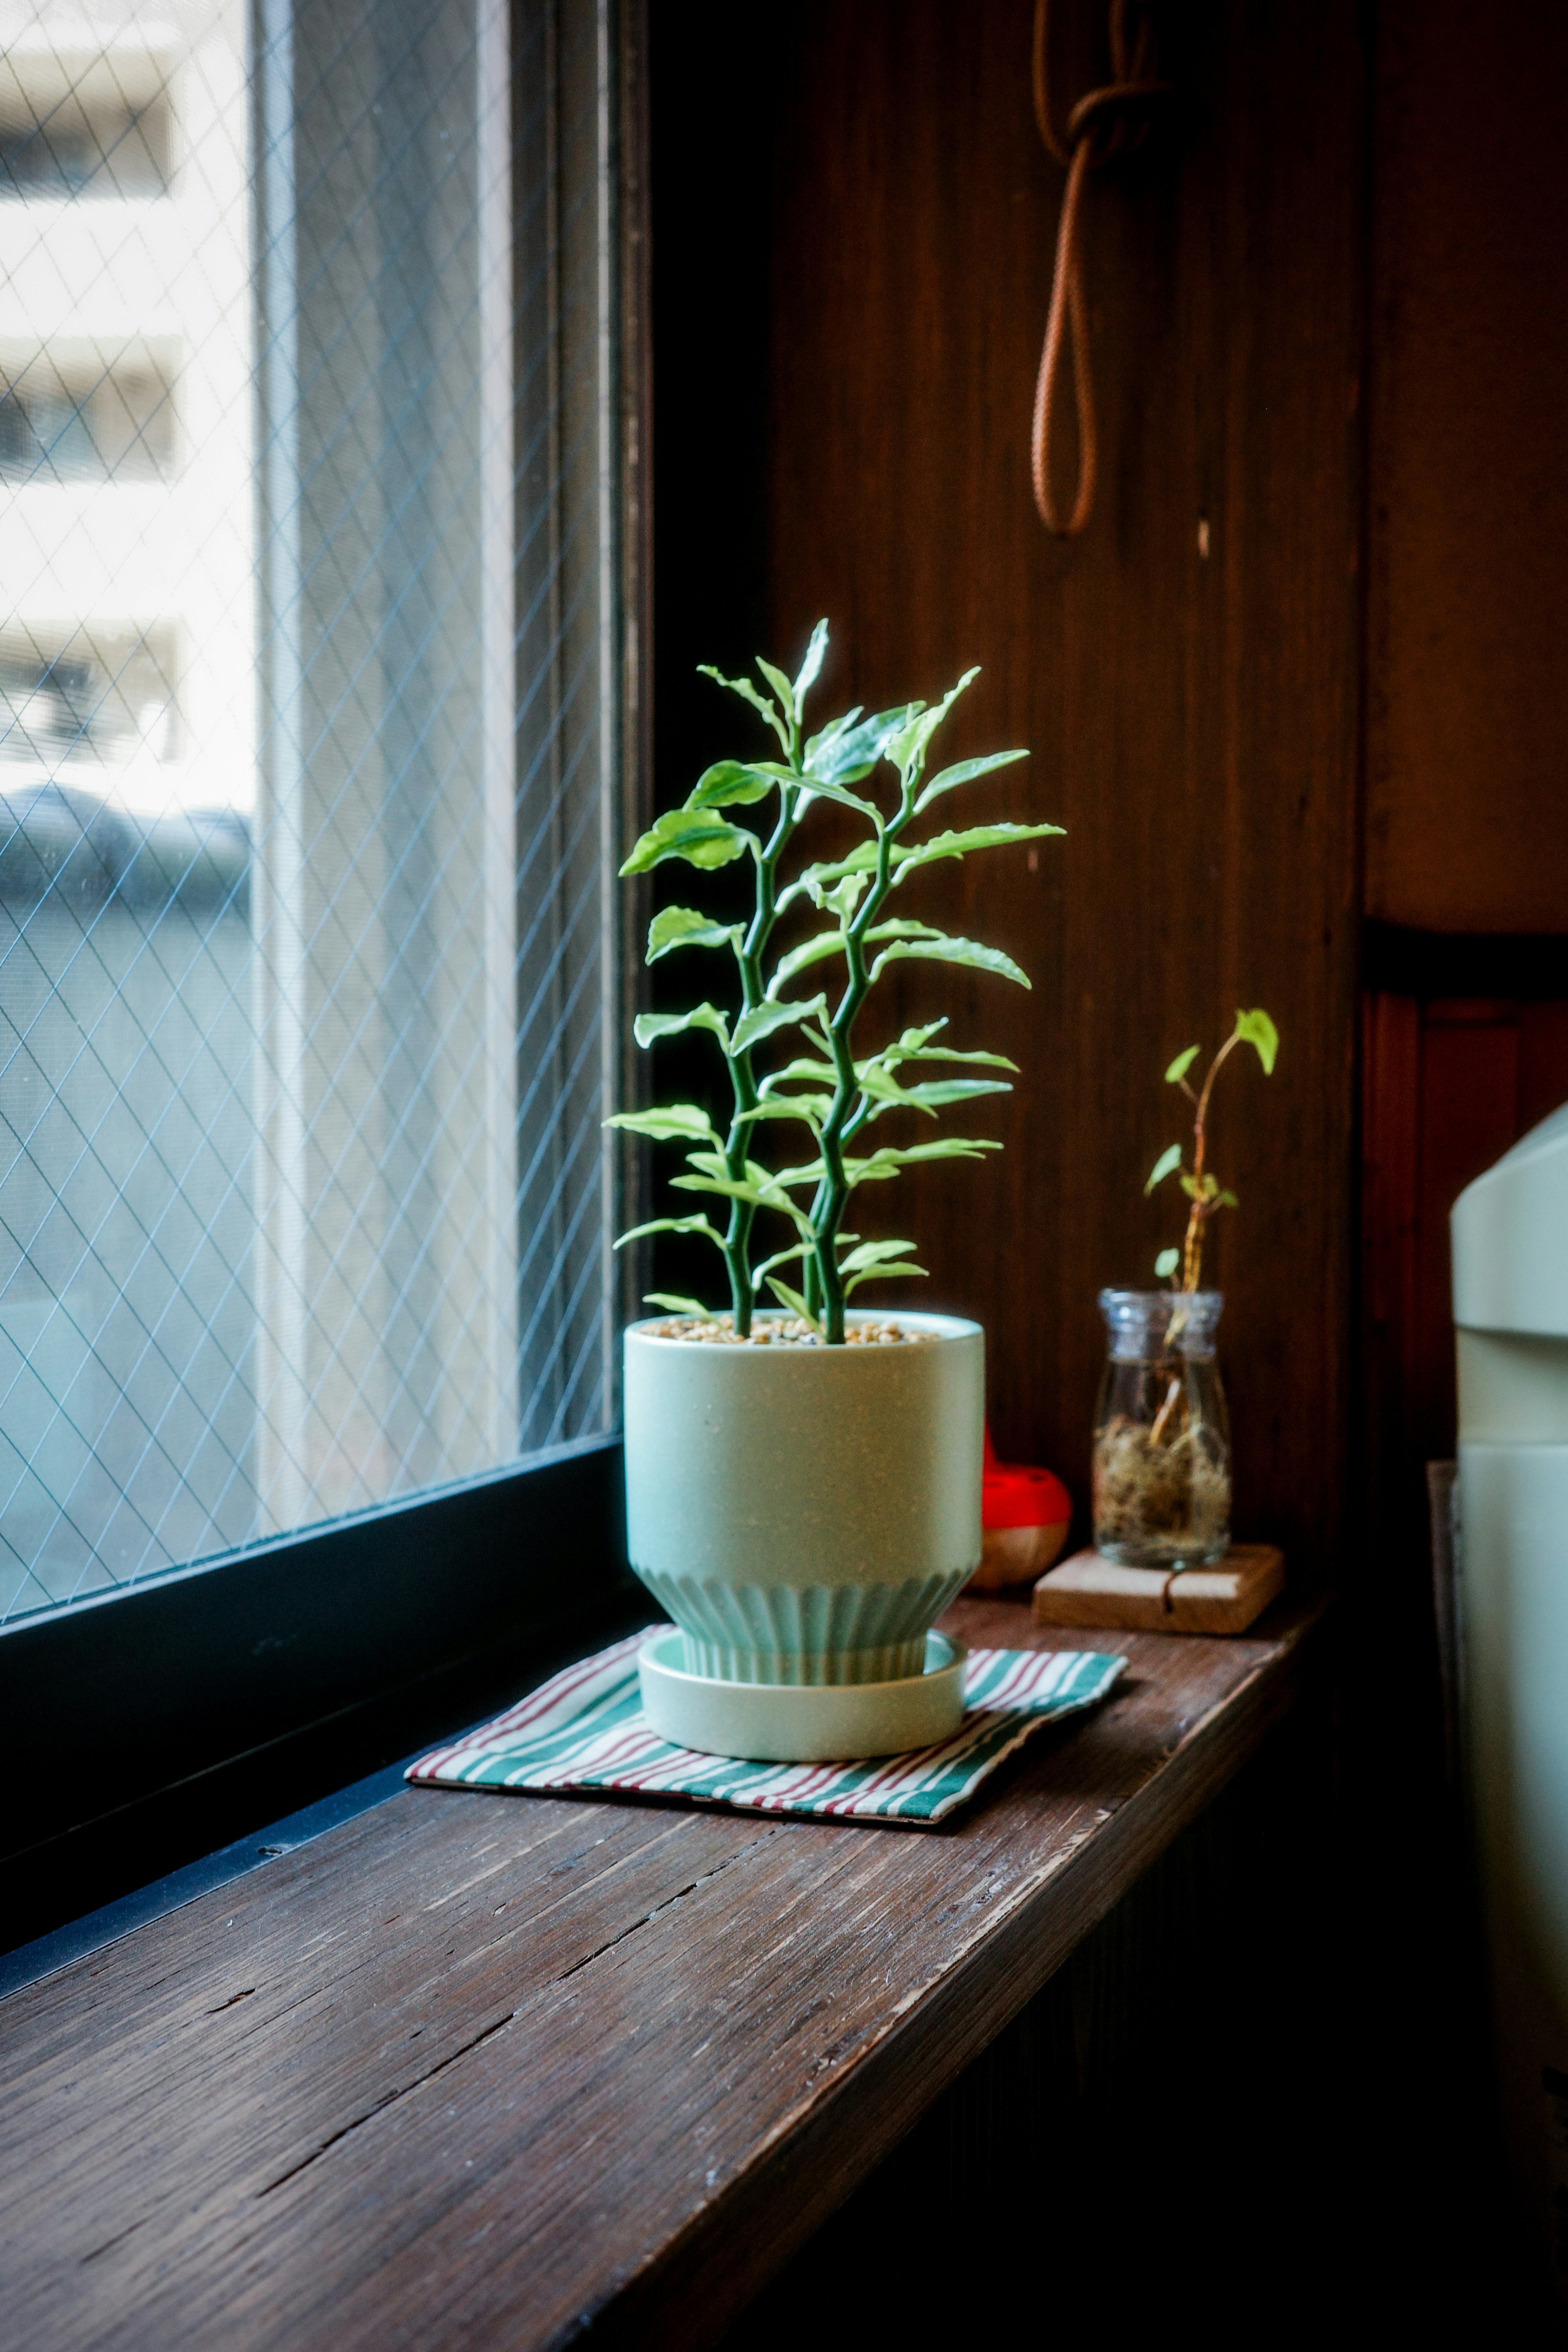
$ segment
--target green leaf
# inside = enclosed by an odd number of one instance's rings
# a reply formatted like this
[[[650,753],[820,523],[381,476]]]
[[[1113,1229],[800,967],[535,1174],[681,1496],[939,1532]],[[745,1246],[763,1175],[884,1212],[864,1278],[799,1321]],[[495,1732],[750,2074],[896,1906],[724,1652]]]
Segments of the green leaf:
[[[833,1097],[825,1095],[795,1096],[771,1094],[751,1109],[736,1114],[733,1124],[739,1125],[773,1119],[795,1118],[807,1125],[815,1135],[818,1135],[831,1110]]]
[[[719,867],[756,847],[756,837],[745,829],[733,826],[711,812],[685,809],[667,812],[643,835],[618,871],[623,877],[652,869],[669,856],[679,856],[705,870]]]
[[[853,918],[859,900],[868,886],[868,877],[860,872],[845,876],[835,887],[825,894],[821,902],[825,908],[836,914],[843,924],[847,925]]]
[[[785,763],[769,761],[751,762],[756,773],[781,786],[796,786],[806,781],[795,768]]]
[[[721,1150],[709,1151],[693,1150],[687,1154],[688,1165],[716,1179],[729,1180],[731,1173],[727,1157]],[[760,1192],[765,1192],[773,1181],[768,1171],[758,1163],[746,1160],[743,1166],[742,1180]]]
[[[818,908],[823,904],[825,887],[848,874],[875,872],[878,863],[878,845],[872,841],[863,843],[840,860],[817,864],[805,869],[795,881],[779,895],[776,904],[776,913],[781,916],[796,898],[808,896]]]
[[[854,810],[871,820],[879,835],[883,828],[884,821],[880,811],[873,803],[851,792],[841,782],[825,781],[814,775],[805,779],[800,805],[804,809],[812,797],[819,797]],[[876,862],[873,848],[872,866]]]
[[[1183,1079],[1200,1052],[1200,1045],[1194,1045],[1178,1055],[1164,1071],[1164,1078],[1167,1083],[1177,1084]]]
[[[900,1054],[900,1060],[926,1060],[1003,1068],[1017,1074],[1020,1067],[1006,1056],[980,1050],[937,1049],[933,1050],[920,1050]]]
[[[714,1311],[705,1307],[701,1302],[680,1295],[659,1292],[642,1295],[644,1302],[677,1313],[689,1314],[704,1320],[714,1320]]]
[[[1182,1146],[1177,1142],[1167,1148],[1157,1160],[1144,1185],[1145,1196],[1149,1195],[1166,1176],[1180,1168],[1182,1160]]]
[[[773,689],[784,717],[793,721],[797,716],[792,682],[784,671],[759,655],[756,658],[756,667]]]
[[[1217,1195],[1218,1204],[1237,1208],[1240,1204],[1237,1196],[1230,1190],[1222,1190]]]
[[[882,824],[880,813],[872,803],[848,791],[841,782],[797,772],[793,768],[772,762],[759,762],[754,764],[754,772],[782,785],[800,788],[801,796],[797,805],[802,812],[814,796],[820,796],[851,808],[871,818],[879,830]]]
[[[808,772],[819,758],[824,764],[821,772],[830,777],[837,777],[838,771],[834,762],[834,748],[853,728],[861,716],[863,706],[855,706],[805,741],[802,762]]]
[[[940,939],[945,936],[938,928],[918,920],[900,919],[889,920],[869,929],[863,936],[871,942],[893,939]]]
[[[793,684],[793,698],[797,714],[820,672],[829,640],[829,624],[824,617],[816,625],[801,667]]]
[[[810,1239],[811,1230],[809,1220],[780,1188],[777,1178],[763,1186],[720,1176],[688,1175],[671,1179],[672,1189],[695,1191],[776,1211],[789,1217],[804,1239]]]
[[[658,1218],[638,1225],[618,1237],[614,1245],[617,1250],[634,1241],[657,1233],[701,1234],[721,1249],[725,1246],[723,1238],[704,1214],[682,1218]]]
[[[671,906],[656,914],[649,929],[646,959],[648,965],[679,946],[719,947],[727,944],[738,949],[744,937],[742,925],[725,926],[696,909]]]
[[[900,1149],[883,1147],[865,1160],[845,1160],[844,1166],[851,1187],[866,1181],[881,1181],[893,1176],[904,1166],[947,1159],[977,1159],[986,1152],[1003,1149],[999,1142],[988,1139],[942,1138],[928,1143]]]
[[[896,1259],[901,1252],[911,1251],[917,1245],[911,1241],[898,1238],[865,1243],[848,1252],[839,1262],[839,1271],[845,1274],[866,1270],[886,1260]],[[840,1241],[852,1237],[840,1235]]]
[[[797,1317],[805,1321],[820,1338],[823,1334],[823,1327],[819,1318],[812,1314],[801,1294],[770,1276],[768,1279],[768,1286],[777,1299]]]
[[[802,1242],[764,1260],[753,1270],[751,1277],[753,1293],[760,1289],[763,1281],[774,1267],[805,1257],[810,1244]]]
[[[1238,1011],[1235,1034],[1238,1039],[1254,1046],[1266,1074],[1272,1075],[1279,1048],[1279,1033],[1271,1017],[1261,1007],[1247,1011]]]
[[[863,1082],[868,1073],[890,1075],[907,1062],[924,1060],[992,1066],[1017,1073],[1017,1066],[1005,1056],[983,1051],[967,1051],[952,1048],[931,1047],[930,1042],[950,1024],[946,1015],[928,1024],[906,1029],[897,1040],[855,1066],[857,1077]]]
[[[844,1294],[847,1300],[863,1282],[869,1280],[914,1277],[929,1278],[928,1270],[912,1262],[879,1265],[852,1276],[844,1285]]]
[[[914,803],[917,814],[942,794],[1030,755],[1026,749],[1017,749],[964,761],[942,771],[928,782]]]
[[[799,1167],[789,1167],[777,1171],[773,1181],[783,1189],[818,1184],[825,1174],[824,1162],[818,1158]],[[799,1217],[791,1203],[792,1213],[795,1213],[804,1231],[809,1231],[808,1221]]]
[[[819,1086],[836,1087],[837,1078],[837,1069],[831,1062],[798,1059],[772,1073],[762,1081],[761,1091],[764,1096],[771,1094],[784,1083],[803,1082]]]
[[[862,1088],[878,1098],[885,1108],[901,1105],[916,1108],[934,1117],[939,1109],[961,1101],[1013,1090],[1007,1081],[953,1079],[919,1082],[910,1087],[896,1084],[884,1097],[881,1086]]]
[[[894,854],[898,879],[901,882],[907,874],[931,863],[993,846],[1009,845],[1038,838],[1061,835],[1065,829],[1048,824],[1027,825],[1005,822],[953,831],[947,831],[914,845],[897,845]]]
[[[1010,979],[1027,989],[1032,986],[1025,971],[1004,951],[964,939],[939,936],[914,940],[896,941],[884,950],[873,964],[869,977],[873,983],[886,966],[893,961],[909,958],[935,961],[988,971]]]
[[[906,1029],[893,1045],[885,1050],[889,1053],[896,1053],[901,1057],[910,1057],[921,1053],[929,1045],[931,1040],[950,1024],[948,1016],[942,1016],[931,1022]]]
[[[825,959],[845,951],[845,936],[843,929],[817,933],[782,959],[769,987],[769,999],[802,971]],[[890,939],[942,938],[942,933],[921,922],[894,920],[872,928],[864,936],[870,942]],[[835,892],[826,903],[831,904],[837,896]]]
[[[1164,1279],[1174,1274],[1180,1263],[1181,1255],[1178,1249],[1173,1247],[1162,1250],[1157,1255],[1154,1264],[1154,1271],[1158,1278]]]
[[[710,665],[698,665],[699,674],[705,675],[743,699],[760,714],[775,733],[787,754],[789,748],[789,727],[772,701],[761,694],[749,679],[728,677]]]
[[[811,780],[832,783],[853,783],[868,775],[901,730],[924,706],[920,703],[910,703],[861,720],[858,706],[806,744],[803,761]]]
[[[726,1052],[730,1051],[728,1025],[724,1015],[707,1002],[684,1013],[658,1014],[641,1013],[634,1021],[634,1036],[638,1046],[646,1049],[663,1037],[699,1028],[710,1031],[719,1038]]]
[[[784,988],[801,971],[819,961],[844,951],[845,939],[842,928],[836,928],[815,934],[781,959],[769,987],[769,999],[774,1002],[773,992]]]
[[[670,1179],[672,1189],[689,1190],[747,1202],[754,1206],[769,1206],[767,1197],[762,1188],[742,1180],[719,1175],[688,1174]]]
[[[699,1139],[717,1144],[719,1140],[706,1111],[687,1103],[660,1108],[616,1114],[604,1120],[601,1125],[637,1133],[659,1140],[679,1139]]]
[[[799,1024],[826,1010],[826,996],[820,993],[810,1000],[764,1003],[742,1014],[734,1029],[730,1047],[731,1055],[737,1055],[750,1049],[780,1028]]]
[[[968,670],[940,703],[913,719],[889,745],[889,752],[907,783],[920,774],[931,739],[957,700],[980,673],[978,665]]]
[[[765,798],[777,788],[777,780],[768,766],[725,760],[708,767],[684,804],[689,810],[753,803]]]
[[[923,1088],[907,1088],[891,1071],[873,1061],[859,1076],[860,1092],[878,1108],[870,1114],[874,1118],[889,1108],[902,1107],[917,1108],[934,1119],[937,1106],[927,1098]],[[990,1090],[982,1084],[978,1091]]]

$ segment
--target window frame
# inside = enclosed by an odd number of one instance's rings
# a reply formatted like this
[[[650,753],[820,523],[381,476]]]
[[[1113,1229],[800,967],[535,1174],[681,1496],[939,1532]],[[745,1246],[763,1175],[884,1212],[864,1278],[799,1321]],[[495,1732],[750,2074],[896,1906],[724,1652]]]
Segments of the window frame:
[[[552,1447],[491,1470],[0,1626],[0,1720],[33,1769],[0,1833],[8,1892],[0,1949],[13,1949],[469,1724],[557,1663],[647,1619],[650,1607],[626,1566],[621,1440],[615,1432]],[[616,58],[615,330],[618,342],[621,645],[617,811],[623,840],[637,837],[650,804],[648,274],[645,0],[596,0]],[[643,993],[640,955],[616,955],[612,1068],[625,1101],[637,1098],[631,1023]],[[617,939],[631,940],[647,912],[646,885],[615,898]],[[645,1181],[626,1141],[616,1171],[628,1223]],[[641,1289],[641,1267],[626,1265],[623,1298]],[[514,51],[523,0],[510,0]]]

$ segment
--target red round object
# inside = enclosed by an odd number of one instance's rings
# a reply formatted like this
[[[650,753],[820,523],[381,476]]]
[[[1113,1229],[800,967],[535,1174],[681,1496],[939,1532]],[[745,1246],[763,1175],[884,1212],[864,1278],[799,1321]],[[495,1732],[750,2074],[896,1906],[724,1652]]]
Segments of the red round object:
[[[1041,1466],[1001,1463],[996,1458],[987,1431],[983,1483],[983,1528],[989,1530],[1026,1527],[1053,1527],[1064,1525],[1071,1517],[1071,1500],[1064,1485],[1052,1472]]]

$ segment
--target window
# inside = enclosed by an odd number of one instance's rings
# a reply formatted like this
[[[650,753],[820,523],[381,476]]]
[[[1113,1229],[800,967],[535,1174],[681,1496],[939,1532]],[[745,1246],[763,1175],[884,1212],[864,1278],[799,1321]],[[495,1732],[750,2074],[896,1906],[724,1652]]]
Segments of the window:
[[[10,1622],[489,1470],[613,1426],[620,1296],[613,1160],[599,1124],[619,1086],[615,870],[626,736],[615,38],[608,0],[215,0],[193,9],[38,0],[0,68],[0,1619]]]

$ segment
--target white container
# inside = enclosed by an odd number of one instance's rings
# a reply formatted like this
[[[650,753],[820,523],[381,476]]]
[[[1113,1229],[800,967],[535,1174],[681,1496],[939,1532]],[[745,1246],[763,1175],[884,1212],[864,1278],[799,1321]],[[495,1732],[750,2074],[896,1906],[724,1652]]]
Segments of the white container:
[[[1468,1786],[1486,1919],[1503,2117],[1511,2160],[1561,2294],[1568,2288],[1568,1105],[1527,1137],[1459,1197],[1451,1219],[1459,1409],[1460,1554]]]
[[[899,1311],[897,1322],[923,1335],[918,1341],[875,1345],[763,1347],[659,1339],[646,1322],[626,1333],[624,1409],[630,1564],[687,1638],[686,1671],[729,1682],[807,1685],[878,1684],[924,1673],[927,1631],[980,1563],[984,1419],[984,1339],[980,1326],[958,1318]]]

